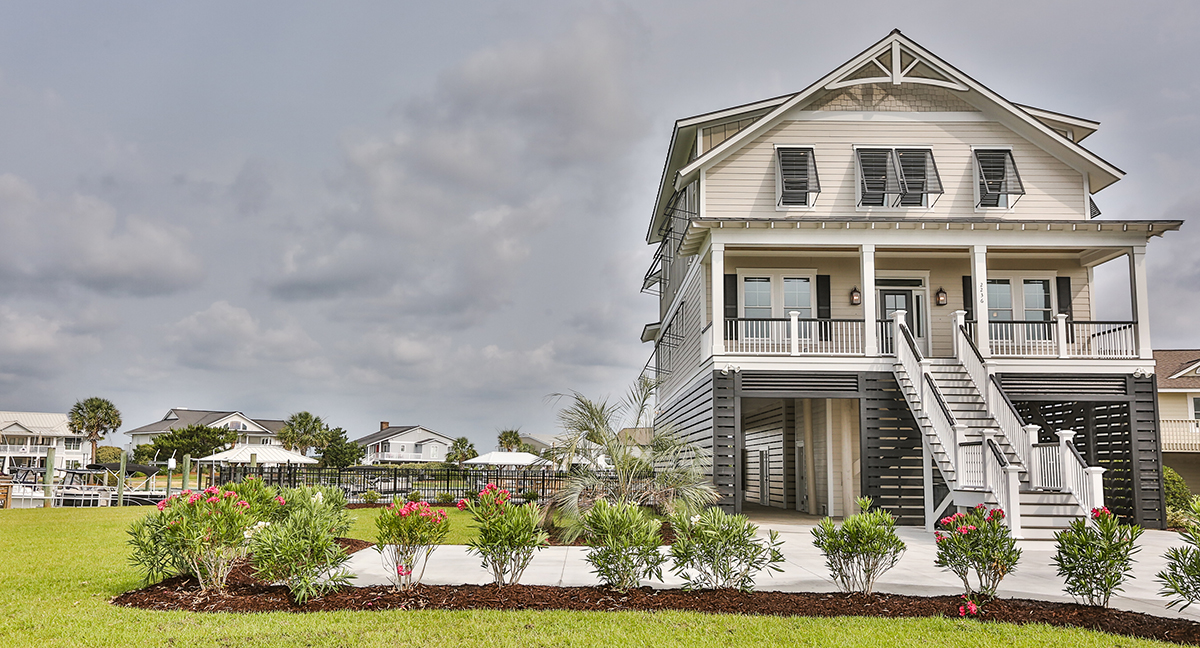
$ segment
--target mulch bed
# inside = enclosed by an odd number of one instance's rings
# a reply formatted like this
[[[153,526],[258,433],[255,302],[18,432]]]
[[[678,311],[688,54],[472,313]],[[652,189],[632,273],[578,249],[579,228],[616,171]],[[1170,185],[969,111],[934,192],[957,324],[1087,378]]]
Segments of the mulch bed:
[[[348,610],[516,610],[645,611],[677,610],[717,614],[826,617],[847,616],[893,617],[958,617],[959,596],[922,597],[880,594],[871,596],[810,593],[711,591],[658,590],[646,587],[621,593],[602,587],[564,587],[520,585],[499,589],[493,585],[419,586],[410,592],[396,593],[387,587],[348,588],[299,606],[293,604],[285,587],[231,578],[226,594],[203,595],[192,577],[179,577],[117,596],[111,602],[116,605],[156,610],[178,610],[198,612],[306,612]],[[1200,624],[1191,621],[1080,605],[1021,599],[998,599],[988,604],[979,618],[984,622],[1035,623],[1082,628],[1124,635],[1200,646]]]

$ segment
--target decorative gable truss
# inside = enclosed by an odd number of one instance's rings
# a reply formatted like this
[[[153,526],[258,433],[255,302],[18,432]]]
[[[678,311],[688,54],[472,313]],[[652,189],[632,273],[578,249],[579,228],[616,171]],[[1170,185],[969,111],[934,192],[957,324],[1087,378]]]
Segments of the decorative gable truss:
[[[969,87],[949,74],[939,70],[937,65],[924,59],[904,46],[899,41],[893,41],[890,48],[883,49],[859,68],[845,74],[828,83],[824,87],[829,90],[858,85],[880,83],[891,83],[898,86],[904,83],[931,85],[966,92]]]

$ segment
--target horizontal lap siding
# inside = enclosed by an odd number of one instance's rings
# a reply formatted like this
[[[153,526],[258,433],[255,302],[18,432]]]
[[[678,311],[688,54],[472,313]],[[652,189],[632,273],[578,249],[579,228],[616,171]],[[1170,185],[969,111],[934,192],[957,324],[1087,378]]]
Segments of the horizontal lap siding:
[[[709,454],[712,460],[709,472],[722,496],[731,498],[732,474],[728,465],[730,460],[726,441],[714,443],[714,404],[715,383],[712,373],[706,373],[686,389],[675,395],[656,418],[656,427],[668,429],[680,438]],[[731,385],[726,391],[732,392]]]
[[[675,391],[684,387],[683,381],[693,377],[695,369],[699,366],[703,356],[700,346],[701,331],[705,325],[705,283],[701,274],[695,274],[683,289],[683,300],[670,321],[662,339],[659,343],[658,358],[660,371],[663,378],[659,387],[660,393],[667,394],[669,399]]]
[[[712,218],[784,218],[790,215],[806,218],[825,218],[856,213],[855,171],[853,145],[931,147],[945,192],[930,213],[960,216],[974,214],[974,183],[971,147],[1011,147],[1026,193],[1011,212],[991,212],[1000,217],[1085,219],[1082,175],[996,122],[834,121],[782,121],[708,170],[705,177],[705,216]],[[778,144],[812,144],[822,191],[811,211],[781,212],[776,210],[774,146]],[[925,213],[922,209],[902,213]]]
[[[864,377],[864,395],[860,401],[862,427],[862,474],[861,478],[863,494],[873,500],[873,504],[891,512],[902,525],[924,525],[923,457],[921,433],[893,375],[884,373],[867,373]]]

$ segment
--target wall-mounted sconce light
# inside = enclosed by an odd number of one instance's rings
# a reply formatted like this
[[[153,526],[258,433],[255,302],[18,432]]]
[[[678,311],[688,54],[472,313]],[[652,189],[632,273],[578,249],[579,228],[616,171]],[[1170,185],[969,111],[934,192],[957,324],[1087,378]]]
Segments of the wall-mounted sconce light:
[[[861,305],[862,301],[861,293],[856,286],[850,291],[850,305],[855,306]]]
[[[935,295],[936,305],[939,306],[946,306],[948,303],[948,296],[944,288],[939,288]]]

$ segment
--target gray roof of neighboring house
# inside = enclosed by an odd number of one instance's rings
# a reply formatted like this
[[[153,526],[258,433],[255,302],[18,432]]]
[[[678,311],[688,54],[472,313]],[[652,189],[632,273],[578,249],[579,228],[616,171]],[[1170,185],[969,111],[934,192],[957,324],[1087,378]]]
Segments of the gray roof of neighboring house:
[[[169,411],[162,420],[127,431],[126,434],[138,434],[160,432],[164,432],[193,425],[210,425],[233,414],[247,415],[237,411],[213,411],[176,408]],[[255,419],[246,417],[273,433],[278,433],[285,423],[283,420],[267,419]],[[176,418],[170,418],[173,413]]]
[[[1170,377],[1200,364],[1200,349],[1184,349],[1182,350],[1155,350],[1153,354],[1156,362],[1156,381],[1158,389],[1191,389],[1200,390],[1200,375],[1193,370],[1177,378]]]
[[[419,443],[423,443],[427,441],[439,441],[450,445],[454,440],[447,436],[416,424],[410,426],[392,426],[360,438],[354,441],[359,444],[365,446],[384,441],[418,428],[422,429],[432,435],[428,438],[420,440]]]

